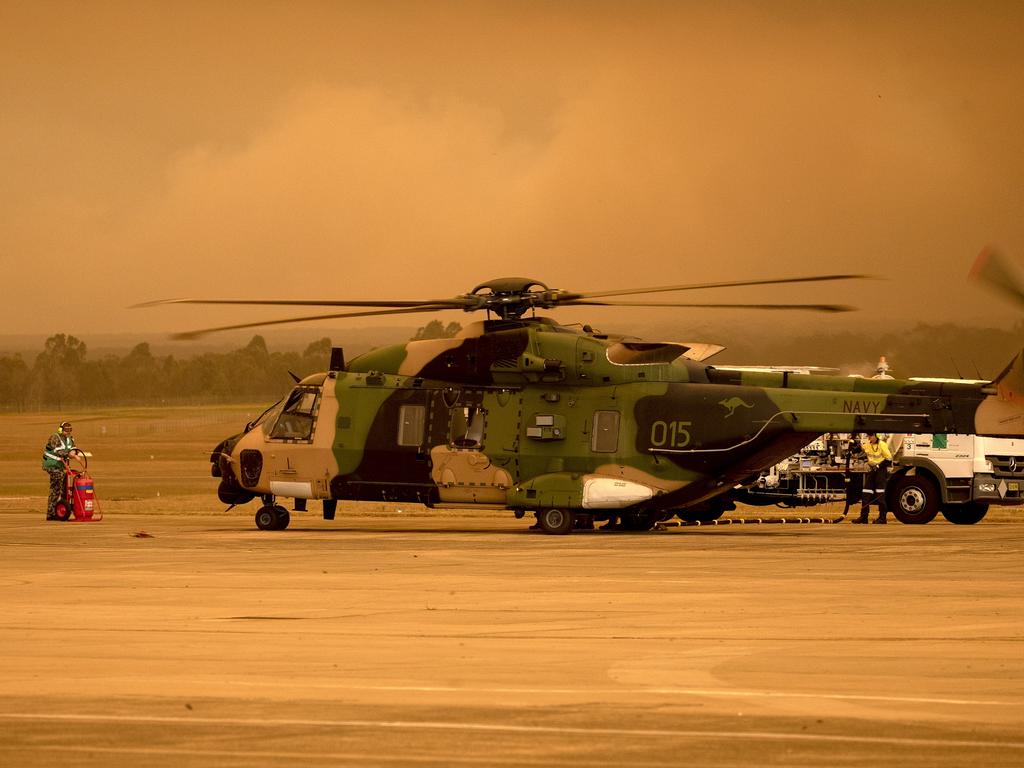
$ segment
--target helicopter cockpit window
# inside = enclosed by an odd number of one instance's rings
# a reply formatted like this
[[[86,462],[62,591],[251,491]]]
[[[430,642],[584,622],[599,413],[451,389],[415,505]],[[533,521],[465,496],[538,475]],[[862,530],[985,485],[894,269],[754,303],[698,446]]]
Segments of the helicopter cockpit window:
[[[268,436],[273,439],[310,440],[312,435],[315,414],[318,398],[318,389],[296,389],[290,395]]]
[[[617,449],[619,430],[620,415],[618,411],[609,411],[601,410],[594,413],[592,440],[592,451],[604,453],[614,453]]]
[[[479,448],[482,443],[484,431],[484,411],[480,408],[473,406],[461,406],[450,409],[450,437],[452,446],[459,448]]]

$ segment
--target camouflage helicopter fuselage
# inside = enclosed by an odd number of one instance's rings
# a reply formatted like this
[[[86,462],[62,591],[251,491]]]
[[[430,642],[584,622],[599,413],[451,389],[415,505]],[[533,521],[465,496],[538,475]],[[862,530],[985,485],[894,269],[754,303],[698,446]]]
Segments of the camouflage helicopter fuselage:
[[[535,513],[543,529],[564,534],[581,521],[616,518],[639,528],[674,514],[715,512],[732,488],[795,452],[822,433],[867,431],[1021,435],[1024,421],[1014,398],[1022,378],[1019,357],[998,382],[987,384],[865,379],[784,372],[718,369],[702,361],[720,347],[638,341],[567,329],[545,319],[477,322],[458,338],[420,341],[375,350],[351,361],[347,368],[307,377],[280,403],[242,433],[223,442],[211,456],[224,503],[242,503],[261,495],[265,510],[284,512],[284,525],[256,518],[261,527],[287,526],[287,513],[272,504],[275,496],[324,500],[324,516],[333,517],[336,500],[418,502],[431,506],[483,506]]]

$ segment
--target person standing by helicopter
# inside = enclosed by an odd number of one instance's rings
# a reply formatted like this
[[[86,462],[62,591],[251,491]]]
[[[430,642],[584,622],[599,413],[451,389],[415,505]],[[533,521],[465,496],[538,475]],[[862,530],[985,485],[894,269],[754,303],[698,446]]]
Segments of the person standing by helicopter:
[[[884,525],[887,521],[887,506],[885,496],[888,470],[892,463],[892,454],[886,442],[879,439],[878,433],[869,433],[866,442],[862,443],[862,448],[868,463],[868,471],[865,476],[862,492],[860,517],[852,522],[862,524],[868,523],[870,506],[872,502],[877,502],[879,509],[878,517],[872,522]]]
[[[46,520],[58,520],[55,511],[55,506],[64,497],[66,480],[66,462],[71,453],[79,451],[72,436],[73,427],[68,421],[61,421],[57,431],[50,436],[43,450],[42,468],[50,475],[49,493]]]

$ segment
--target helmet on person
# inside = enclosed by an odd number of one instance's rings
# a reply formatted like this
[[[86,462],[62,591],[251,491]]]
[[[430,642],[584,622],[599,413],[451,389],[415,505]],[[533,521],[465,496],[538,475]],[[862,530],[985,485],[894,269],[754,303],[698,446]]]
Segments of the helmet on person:
[[[59,424],[58,431],[63,433],[67,429],[73,428],[72,427],[71,423],[67,421],[63,421]]]

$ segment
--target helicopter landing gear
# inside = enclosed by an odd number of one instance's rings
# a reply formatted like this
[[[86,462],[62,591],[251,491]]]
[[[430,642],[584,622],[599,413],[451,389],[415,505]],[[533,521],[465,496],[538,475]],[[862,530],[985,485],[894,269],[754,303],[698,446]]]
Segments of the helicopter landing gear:
[[[257,527],[261,530],[283,530],[288,527],[290,520],[290,514],[286,508],[280,505],[274,503],[274,498],[271,496],[263,496],[264,506],[260,507],[255,516],[255,522]]]
[[[537,521],[540,527],[545,533],[563,535],[571,532],[574,525],[574,516],[570,511],[556,508],[550,508],[541,510],[536,512]]]
[[[618,530],[634,532],[642,532],[652,530],[662,519],[663,515],[659,512],[651,512],[641,511],[622,514]]]
[[[707,509],[696,511],[687,510],[678,512],[677,515],[684,523],[710,523],[718,520],[724,513],[724,509]]]
[[[574,523],[573,528],[576,530],[594,530],[594,520],[591,515],[583,514],[574,515]]]

